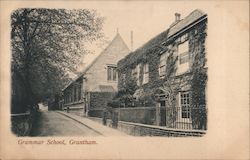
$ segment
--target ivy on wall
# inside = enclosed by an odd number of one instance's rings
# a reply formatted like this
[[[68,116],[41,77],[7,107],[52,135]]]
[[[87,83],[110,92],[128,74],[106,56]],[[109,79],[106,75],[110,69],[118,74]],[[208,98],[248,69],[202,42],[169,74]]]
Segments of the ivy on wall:
[[[175,98],[179,91],[181,91],[183,87],[188,86],[192,92],[192,105],[201,106],[205,106],[206,103],[205,98],[205,91],[207,79],[207,70],[205,67],[206,60],[205,55],[205,46],[206,30],[207,20],[205,23],[201,23],[192,28],[185,33],[183,33],[188,35],[189,45],[189,51],[193,56],[192,64],[191,68],[189,72],[179,76],[176,76],[176,65],[177,57],[174,53],[177,48],[179,41],[180,36],[170,42],[164,46],[162,46],[162,36],[158,43],[154,42],[151,48],[144,49],[140,49],[141,53],[136,53],[138,54],[136,58],[133,62],[128,61],[128,58],[118,63],[119,74],[118,89],[120,92],[124,91],[124,86],[126,89],[125,81],[132,80],[131,71],[139,63],[143,64],[148,63],[149,65],[149,82],[134,88],[143,90],[141,97],[143,97],[138,99],[145,102],[148,98],[151,101],[156,101],[155,93],[159,92],[160,87],[166,90],[162,92],[168,92],[172,90],[172,99],[168,106],[175,106]],[[160,54],[164,52],[168,52],[167,66],[166,71],[166,75],[163,79],[159,77],[159,70]],[[143,74],[143,70],[142,65],[140,69],[140,73],[139,77],[140,85],[142,82]],[[133,54],[129,56],[129,59],[133,59]],[[119,99],[119,91],[117,97],[116,95],[116,100]],[[133,93],[128,95],[133,96]],[[167,45],[171,46],[170,49]],[[123,74],[124,76],[120,76]]]

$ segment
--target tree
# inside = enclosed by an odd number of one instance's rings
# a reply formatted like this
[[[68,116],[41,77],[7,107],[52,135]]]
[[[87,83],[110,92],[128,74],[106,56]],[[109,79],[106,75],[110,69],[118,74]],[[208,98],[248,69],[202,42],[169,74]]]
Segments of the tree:
[[[72,72],[76,72],[76,67],[80,61],[84,53],[88,53],[90,51],[86,49],[86,43],[91,43],[103,37],[102,28],[103,18],[98,15],[96,11],[84,9],[80,10],[50,9],[29,9],[26,8],[20,9],[14,11],[11,16],[11,27],[12,63],[11,61],[12,77],[12,82],[14,77],[24,85],[22,93],[26,95],[23,101],[25,106],[34,104],[46,97],[54,94],[59,91],[62,87],[69,79],[67,73]],[[13,92],[16,88],[12,86]]]

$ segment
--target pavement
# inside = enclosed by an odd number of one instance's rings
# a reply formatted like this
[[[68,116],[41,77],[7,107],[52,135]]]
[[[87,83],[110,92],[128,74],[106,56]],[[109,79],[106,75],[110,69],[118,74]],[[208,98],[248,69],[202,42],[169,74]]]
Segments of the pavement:
[[[54,111],[40,111],[38,115],[37,119],[33,127],[31,132],[31,136],[35,137],[54,136],[100,136],[103,135],[94,130],[86,126],[79,123],[71,118],[65,116],[61,114]]]
[[[61,114],[76,121],[81,124],[89,128],[90,129],[94,130],[95,132],[103,136],[130,136],[125,133],[121,132],[117,130],[103,125],[99,123],[89,119],[87,117],[83,117],[75,115],[75,114],[64,112],[66,111],[56,111],[56,112]]]

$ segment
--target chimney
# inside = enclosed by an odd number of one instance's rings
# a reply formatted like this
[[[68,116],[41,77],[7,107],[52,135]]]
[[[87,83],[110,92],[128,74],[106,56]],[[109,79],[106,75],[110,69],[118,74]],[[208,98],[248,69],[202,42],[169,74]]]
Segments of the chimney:
[[[179,13],[175,13],[175,22],[176,22],[180,21],[180,18],[181,14]]]
[[[131,31],[131,51],[133,51],[133,31]]]

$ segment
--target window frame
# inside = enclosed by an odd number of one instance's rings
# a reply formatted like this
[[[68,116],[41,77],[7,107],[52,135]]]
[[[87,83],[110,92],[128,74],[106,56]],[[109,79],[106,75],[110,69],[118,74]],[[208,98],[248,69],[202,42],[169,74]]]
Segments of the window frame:
[[[115,65],[107,65],[107,81],[112,82],[117,82],[118,77],[117,66]]]
[[[190,61],[189,45],[189,39],[187,38],[183,38],[183,39],[178,45],[178,64],[181,65],[186,64],[184,63],[189,63]],[[181,51],[180,52],[180,47],[181,45],[185,45],[186,42],[187,44],[187,50]]]
[[[166,73],[167,58],[167,52],[165,52],[161,54],[160,57],[159,68],[158,66],[159,74],[160,79],[161,78],[165,77]]]
[[[133,69],[132,67],[131,74],[132,78],[136,79],[136,82],[139,87],[140,85],[140,73],[141,63],[138,63]]]
[[[179,107],[178,111],[179,113],[178,117],[180,117],[179,120],[182,120],[180,121],[190,123],[191,121],[191,91],[183,91],[179,92]],[[188,100],[187,98],[188,96]]]

